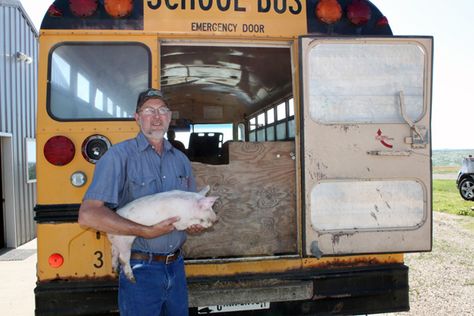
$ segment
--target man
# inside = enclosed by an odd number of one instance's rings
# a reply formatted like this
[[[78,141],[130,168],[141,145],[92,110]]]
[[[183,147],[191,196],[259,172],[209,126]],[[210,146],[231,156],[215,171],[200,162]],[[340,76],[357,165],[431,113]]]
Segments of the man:
[[[113,211],[138,198],[150,194],[177,189],[187,191],[197,191],[190,162],[182,152],[174,148],[164,137],[171,120],[171,112],[160,90],[149,89],[139,94],[136,108],[135,119],[141,130],[137,137],[114,145],[97,163],[93,180],[85,195],[79,211],[79,224],[108,233],[138,236],[132,247],[131,265],[137,282],[132,284],[121,271],[119,278],[119,307],[121,315],[164,315],[179,316],[188,314],[188,305],[187,290],[183,259],[180,250],[186,238],[186,232],[175,230],[173,225],[179,218],[173,217],[151,226],[144,226],[121,217]],[[203,228],[196,224],[187,230],[191,233],[201,232]]]

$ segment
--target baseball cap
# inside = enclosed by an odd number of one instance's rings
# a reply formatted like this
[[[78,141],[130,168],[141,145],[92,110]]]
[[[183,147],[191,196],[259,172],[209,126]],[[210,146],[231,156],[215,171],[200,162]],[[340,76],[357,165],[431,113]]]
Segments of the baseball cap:
[[[161,90],[152,88],[149,88],[138,95],[136,110],[136,112],[138,112],[143,104],[148,100],[151,99],[160,99],[164,102],[167,107],[169,105],[168,104],[164,97],[164,96]]]

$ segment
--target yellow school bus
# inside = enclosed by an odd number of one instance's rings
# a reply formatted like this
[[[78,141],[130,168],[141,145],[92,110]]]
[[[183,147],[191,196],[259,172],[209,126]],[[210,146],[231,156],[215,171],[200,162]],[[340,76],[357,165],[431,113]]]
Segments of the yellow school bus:
[[[149,87],[162,89],[173,112],[171,127],[192,163],[198,187],[210,185],[212,194],[220,197],[214,208],[219,217],[218,223],[201,235],[189,236],[184,249],[189,291],[190,314],[257,315],[297,315],[382,313],[409,310],[408,268],[404,263],[404,253],[431,250],[432,240],[430,124],[433,38],[429,36],[393,36],[388,19],[368,0],[56,0],[46,12],[40,31],[37,126],[37,204],[35,209],[38,235],[37,286],[35,290],[37,315],[74,315],[117,313],[117,280],[111,266],[110,246],[105,234],[77,225],[78,207],[93,176],[95,164],[112,145],[136,135],[139,131],[133,117],[138,93]]]

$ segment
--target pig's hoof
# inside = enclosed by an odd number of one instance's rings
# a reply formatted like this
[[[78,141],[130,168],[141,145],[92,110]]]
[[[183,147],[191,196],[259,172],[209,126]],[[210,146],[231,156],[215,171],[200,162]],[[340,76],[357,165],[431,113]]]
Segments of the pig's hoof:
[[[128,275],[126,276],[128,280],[132,283],[136,283],[136,280],[133,275]]]

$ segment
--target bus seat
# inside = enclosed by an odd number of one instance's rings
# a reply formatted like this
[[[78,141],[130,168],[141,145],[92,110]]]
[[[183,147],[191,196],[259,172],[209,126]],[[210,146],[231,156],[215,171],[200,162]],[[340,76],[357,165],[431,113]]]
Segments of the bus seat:
[[[188,150],[188,158],[192,161],[200,162],[210,164],[222,164],[222,153],[223,133],[213,132],[194,132],[190,134]]]

